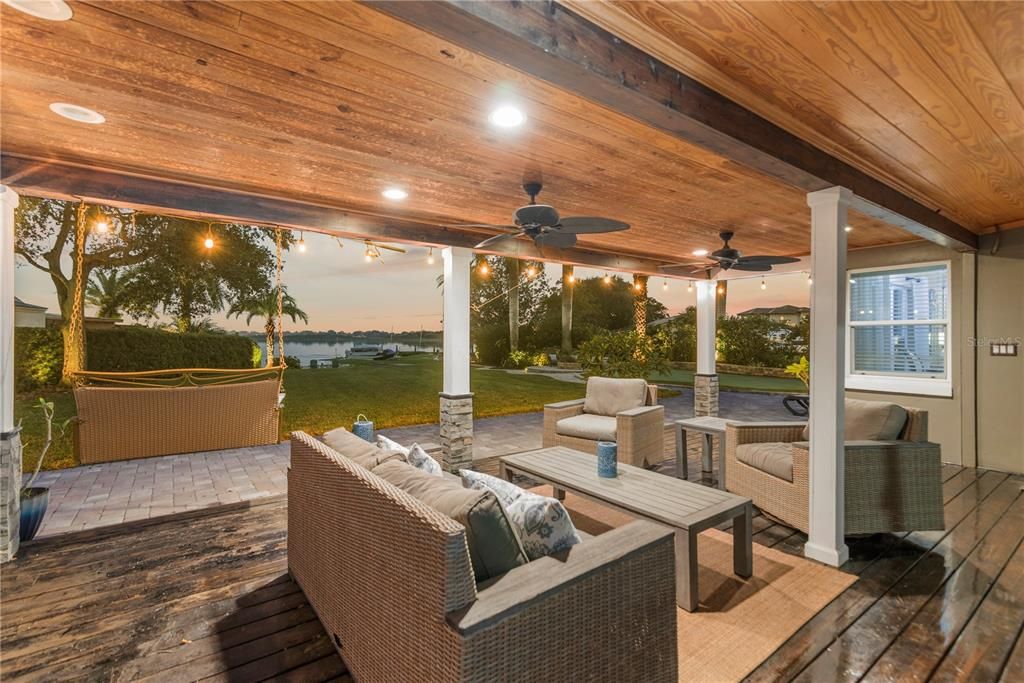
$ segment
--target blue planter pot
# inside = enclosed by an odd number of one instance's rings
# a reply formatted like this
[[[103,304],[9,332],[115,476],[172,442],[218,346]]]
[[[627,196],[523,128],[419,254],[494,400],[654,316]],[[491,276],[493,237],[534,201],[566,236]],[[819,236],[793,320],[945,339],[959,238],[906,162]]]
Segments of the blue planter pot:
[[[48,488],[40,487],[32,487],[22,491],[20,502],[20,518],[19,537],[21,542],[30,541],[35,537],[43,520],[48,504]]]

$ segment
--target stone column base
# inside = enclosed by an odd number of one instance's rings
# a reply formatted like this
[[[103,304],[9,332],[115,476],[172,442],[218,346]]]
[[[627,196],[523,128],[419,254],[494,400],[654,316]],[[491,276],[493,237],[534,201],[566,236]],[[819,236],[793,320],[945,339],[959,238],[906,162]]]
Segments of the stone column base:
[[[471,468],[473,459],[473,394],[452,395],[440,393],[440,439],[442,448],[441,457],[441,465],[444,470],[455,473],[460,469]]]
[[[22,449],[19,429],[0,435],[0,563],[6,562],[14,558],[19,546],[20,514],[20,492],[22,484]]]
[[[719,411],[719,378],[717,374],[696,374],[694,378],[694,413],[695,417],[706,416],[717,416]]]

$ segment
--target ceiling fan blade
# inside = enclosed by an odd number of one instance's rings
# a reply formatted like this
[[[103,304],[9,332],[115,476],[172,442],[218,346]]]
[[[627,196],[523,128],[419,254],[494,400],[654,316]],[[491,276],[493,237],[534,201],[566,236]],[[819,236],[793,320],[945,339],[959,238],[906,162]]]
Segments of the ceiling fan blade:
[[[557,211],[551,206],[539,204],[533,204],[521,207],[515,211],[514,220],[518,226],[534,226],[551,227],[559,224],[560,217]]]
[[[379,248],[396,252],[401,253],[407,253],[407,250],[404,248],[391,245],[374,242],[374,246]]]
[[[767,272],[772,270],[772,265],[766,263],[741,261],[731,266],[731,270],[753,272]]]
[[[485,249],[504,240],[515,238],[523,234],[523,231],[518,231],[520,232],[500,234],[486,239],[475,246],[474,249]]]
[[[797,263],[800,259],[792,257],[765,255],[754,255],[750,256],[744,256],[738,259],[738,263],[754,263],[772,265],[780,265],[784,264]]]
[[[445,227],[459,229],[477,229],[479,228],[495,230],[509,230],[514,231],[519,230],[519,226],[513,225],[485,224],[487,223],[463,223],[459,224],[445,224]]]
[[[572,233],[553,231],[541,233],[534,238],[534,243],[539,247],[550,247],[562,249],[573,247],[577,241],[576,235]]]
[[[718,270],[717,266],[713,264],[666,264],[658,267],[659,271],[667,274],[689,276],[708,273],[713,270]]]
[[[629,229],[629,224],[619,221],[611,219],[599,217],[569,217],[563,219],[559,227],[565,232],[569,232],[579,234],[602,233],[620,231]]]

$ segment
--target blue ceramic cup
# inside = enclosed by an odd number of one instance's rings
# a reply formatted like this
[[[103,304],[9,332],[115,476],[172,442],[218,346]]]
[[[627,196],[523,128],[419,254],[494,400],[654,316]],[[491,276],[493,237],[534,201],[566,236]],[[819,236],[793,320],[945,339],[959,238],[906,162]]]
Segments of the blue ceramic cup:
[[[602,478],[613,478],[617,477],[617,444],[614,442],[605,442],[601,441],[597,445],[598,476]]]

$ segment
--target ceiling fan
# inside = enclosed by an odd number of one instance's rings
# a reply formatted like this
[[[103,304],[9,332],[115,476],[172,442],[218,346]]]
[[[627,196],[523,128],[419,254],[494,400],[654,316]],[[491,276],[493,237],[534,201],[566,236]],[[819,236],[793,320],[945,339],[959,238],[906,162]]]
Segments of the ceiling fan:
[[[771,271],[774,265],[779,265],[799,262],[798,258],[784,256],[762,255],[743,256],[740,251],[730,246],[730,242],[734,236],[734,231],[723,231],[719,234],[723,242],[723,246],[707,255],[705,262],[672,264],[661,266],[660,270],[667,273],[688,274],[704,273],[709,277],[721,270],[730,270],[760,272],[766,272]]]
[[[572,217],[562,218],[553,206],[536,203],[536,198],[543,186],[540,181],[528,181],[523,183],[523,189],[530,198],[530,203],[516,210],[513,216],[513,225],[502,226],[481,224],[461,225],[456,227],[482,227],[494,229],[503,229],[512,231],[491,237],[476,245],[476,249],[485,249],[499,242],[523,236],[530,237],[538,247],[570,248],[576,244],[578,234],[592,234],[627,230],[630,226],[626,223],[611,219],[599,217]]]

